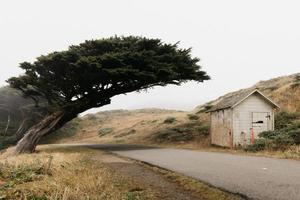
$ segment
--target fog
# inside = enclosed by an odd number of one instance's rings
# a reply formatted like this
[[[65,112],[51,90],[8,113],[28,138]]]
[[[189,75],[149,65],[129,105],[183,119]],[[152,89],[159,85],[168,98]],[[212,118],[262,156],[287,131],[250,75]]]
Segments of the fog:
[[[69,45],[78,44],[86,40],[107,37],[115,35],[133,35],[160,38],[166,42],[174,43],[180,40],[180,47],[184,48],[193,47],[192,55],[201,58],[200,63],[204,70],[211,76],[213,80],[198,84],[192,82],[179,86],[157,87],[146,92],[121,95],[113,98],[112,104],[104,107],[99,110],[118,109],[132,109],[148,107],[154,107],[183,110],[191,110],[196,106],[231,91],[250,86],[259,81],[299,72],[300,66],[299,52],[300,42],[300,29],[299,24],[300,14],[298,1],[254,0],[250,1],[230,0],[191,0],[183,1],[175,0],[153,1],[139,0],[112,0],[108,1],[92,0],[81,1],[71,0],[60,1],[56,0],[31,0],[23,1],[12,0],[0,2],[0,51],[1,55],[0,64],[0,85],[6,85],[5,80],[22,72],[18,67],[19,62],[32,61],[38,56],[52,52],[67,49]],[[89,111],[94,112],[100,109]]]

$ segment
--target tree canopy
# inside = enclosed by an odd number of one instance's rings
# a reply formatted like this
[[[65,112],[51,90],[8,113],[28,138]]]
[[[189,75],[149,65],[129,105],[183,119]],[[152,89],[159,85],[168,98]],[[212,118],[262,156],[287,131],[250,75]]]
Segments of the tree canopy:
[[[164,43],[159,39],[149,39],[142,37],[113,37],[105,39],[94,40],[90,40],[78,45],[70,46],[68,50],[52,53],[38,57],[34,63],[25,62],[21,63],[20,67],[25,70],[25,74],[18,77],[10,78],[8,81],[12,87],[21,90],[25,97],[30,97],[38,103],[40,98],[46,99],[49,105],[59,109],[72,110],[77,113],[82,112],[89,108],[102,106],[110,103],[110,98],[116,95],[150,88],[154,86],[164,86],[168,84],[172,84],[179,85],[184,82],[191,80],[199,82],[210,79],[209,77],[201,68],[198,63],[199,59],[191,56],[191,49],[182,49],[178,47],[178,43],[174,44],[168,44]]]
[[[9,78],[8,82],[12,87],[22,91],[24,96],[32,98],[38,107],[40,100],[48,103],[47,109],[49,114],[38,123],[29,129],[24,136],[18,143],[16,147],[15,153],[33,152],[40,139],[63,126],[67,122],[76,117],[80,113],[94,107],[99,107],[110,103],[113,96],[130,92],[148,89],[157,86],[165,86],[169,84],[179,85],[190,80],[201,82],[209,79],[209,76],[203,71],[198,63],[199,59],[191,56],[191,49],[182,49],[178,47],[178,43],[174,44],[168,44],[163,42],[159,39],[152,39],[131,36],[127,37],[115,37],[105,39],[85,41],[84,43],[69,47],[67,51],[54,52],[47,55],[38,57],[35,62],[24,62],[19,65],[26,72],[18,77]]]

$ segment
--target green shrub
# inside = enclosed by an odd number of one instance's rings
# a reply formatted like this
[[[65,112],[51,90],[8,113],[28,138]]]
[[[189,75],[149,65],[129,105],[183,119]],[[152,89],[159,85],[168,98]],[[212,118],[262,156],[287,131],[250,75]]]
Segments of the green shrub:
[[[300,145],[300,123],[298,122],[299,123],[294,123],[284,128],[277,130],[273,131],[269,131],[263,132],[259,134],[260,139],[256,140],[254,144],[247,147],[246,148],[247,151],[257,151],[262,150],[268,148],[268,149],[277,150],[285,150],[291,146],[294,145]]]
[[[198,131],[199,135],[201,135],[208,136],[210,133],[210,125],[208,124],[204,124],[202,125],[197,127],[196,130]]]
[[[170,127],[163,130],[157,132],[151,136],[151,139],[156,142],[162,143],[163,142],[185,142],[194,140],[207,138],[208,134],[209,136],[209,131],[210,127],[208,124],[197,121],[198,122],[191,122],[182,124],[178,124],[178,125],[174,127]]]
[[[10,186],[8,184],[18,184],[32,181],[38,179],[43,175],[45,170],[44,171],[43,165],[41,165],[38,161],[36,164],[28,165],[22,165],[15,167],[11,166],[7,164],[0,164],[0,178],[4,180],[8,180],[8,181],[6,185],[2,186],[0,189],[6,188]]]
[[[127,192],[125,195],[124,200],[138,200],[139,199],[135,193],[133,192]]]
[[[189,121],[190,120],[198,120],[199,118],[199,116],[195,114],[188,114]]]
[[[76,118],[66,124],[60,129],[57,130],[51,134],[47,135],[46,136],[42,138],[41,142],[42,144],[55,143],[55,142],[60,140],[64,138],[67,138],[73,136],[82,128],[80,123],[81,121],[81,119],[80,118]]]
[[[293,89],[299,86],[300,86],[300,75],[296,75],[294,79],[294,81],[291,86]]]
[[[107,128],[102,128],[98,131],[98,135],[101,136],[107,135],[108,134],[112,132],[113,132],[113,128],[111,128],[105,127]]]
[[[293,122],[297,120],[298,117],[299,119],[300,114],[298,113],[292,113],[284,111],[280,112],[275,115],[275,130],[279,130],[287,127],[293,124]]]
[[[164,122],[166,124],[171,124],[175,122],[176,122],[176,118],[174,117],[169,117],[165,119]]]
[[[245,149],[245,151],[255,152],[260,151],[265,149],[267,141],[265,140],[267,139],[256,139],[253,145],[248,145]]]
[[[294,82],[300,82],[300,75],[296,75],[294,79]]]
[[[265,88],[269,90],[271,91],[274,91],[278,89],[278,86],[272,86],[268,88]]]
[[[208,104],[206,105],[200,109],[197,113],[197,114],[204,113],[212,109],[213,107],[213,105]]]

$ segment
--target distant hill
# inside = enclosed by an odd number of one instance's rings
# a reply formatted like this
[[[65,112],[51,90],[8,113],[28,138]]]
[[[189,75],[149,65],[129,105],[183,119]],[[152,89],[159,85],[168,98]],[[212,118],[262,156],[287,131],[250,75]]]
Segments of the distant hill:
[[[207,103],[198,107],[192,112],[186,112],[171,110],[154,109],[126,110],[119,110],[100,112],[96,114],[90,114],[69,123],[60,131],[53,135],[49,135],[47,142],[93,142],[108,143],[112,142],[129,143],[159,144],[186,147],[205,146],[209,146],[209,114],[205,112],[222,99],[233,94],[229,93],[213,101]],[[253,86],[242,90],[253,90],[257,88],[281,106],[281,109],[292,112],[300,112],[300,73],[281,77],[265,81],[261,81]]]
[[[49,143],[67,143],[71,142],[88,143],[126,143],[147,144],[151,145],[155,144],[172,145],[178,145],[188,147],[192,146],[205,145],[209,144],[209,138],[207,137],[209,133],[209,125],[206,123],[202,123],[200,118],[198,116],[182,111],[158,109],[141,109],[137,110],[117,110],[101,112],[94,114],[90,114],[72,121],[67,124],[61,131],[48,136],[45,141]]]
[[[117,110],[101,112],[94,114],[90,114],[80,118],[73,120],[67,124],[61,129],[43,139],[44,143],[84,142],[115,143],[137,143],[152,144],[177,145],[183,147],[203,146],[209,144],[209,114],[205,113],[210,108],[224,98],[233,93],[229,93],[215,100],[199,106],[192,112],[186,112],[173,110],[153,109],[125,110]],[[300,73],[281,77],[265,81],[261,81],[253,86],[244,90],[253,90],[257,88],[281,106],[281,109],[292,112],[300,112]],[[21,98],[18,92],[9,88],[2,88],[0,91],[0,103],[9,105],[9,112],[14,122],[9,126],[9,136],[16,130],[24,117],[23,108],[32,105],[32,101]],[[0,141],[7,123],[8,113],[4,110],[0,111]]]
[[[242,90],[251,90],[258,89],[275,102],[281,107],[281,110],[285,110],[291,112],[300,112],[300,73],[299,73],[288,76],[284,76],[264,81],[261,81],[249,88],[243,89]],[[233,92],[220,97],[217,99],[202,105],[198,106],[195,110],[196,113],[202,113],[208,110],[222,100],[228,96],[230,96],[234,93],[241,92],[241,90],[237,91]]]

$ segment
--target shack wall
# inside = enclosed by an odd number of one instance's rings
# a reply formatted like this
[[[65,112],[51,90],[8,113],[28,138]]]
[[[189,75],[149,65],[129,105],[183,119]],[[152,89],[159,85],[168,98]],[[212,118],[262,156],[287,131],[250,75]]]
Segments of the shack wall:
[[[220,146],[227,147],[231,147],[232,145],[232,109],[224,109],[226,110],[222,110],[216,111],[211,113],[211,143]]]
[[[269,130],[273,130],[274,128],[274,111],[272,105],[269,103],[263,98],[258,94],[253,94],[246,99],[233,109],[233,142],[234,146],[244,146],[250,144],[251,132],[251,128],[253,128],[253,123],[252,119],[253,115],[254,112],[261,113],[268,112],[270,115],[270,121]],[[257,137],[258,134],[254,135]]]

